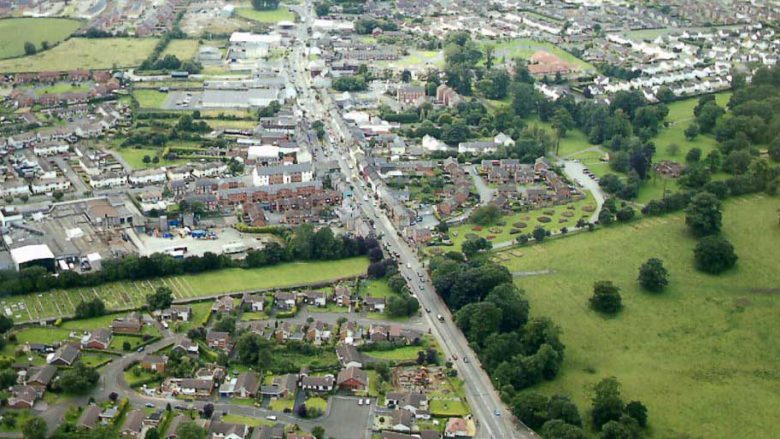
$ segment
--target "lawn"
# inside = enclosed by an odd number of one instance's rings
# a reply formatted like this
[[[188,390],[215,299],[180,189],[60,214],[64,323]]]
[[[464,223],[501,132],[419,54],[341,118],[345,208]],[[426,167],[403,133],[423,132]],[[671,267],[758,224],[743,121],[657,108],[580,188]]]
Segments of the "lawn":
[[[73,320],[65,322],[59,327],[63,329],[89,331],[101,328],[108,328],[115,318],[122,317],[124,314],[110,314],[93,318],[77,320]]]
[[[431,415],[439,417],[461,417],[469,414],[470,412],[468,405],[462,401],[457,399],[432,399],[430,402],[430,409]]]
[[[233,414],[228,413],[228,414],[222,416],[222,422],[241,424],[253,427],[264,426],[274,426],[276,422],[262,418],[258,418]]]
[[[514,40],[498,42],[498,43],[491,41],[483,42],[483,46],[489,44],[494,46],[495,50],[494,56],[499,59],[505,57],[508,59],[513,58],[518,58],[529,59],[532,55],[538,51],[543,51],[554,55],[584,71],[595,71],[595,67],[560,48],[550,43],[541,41],[536,41],[528,39],[518,39]]]
[[[404,346],[390,350],[378,351],[365,351],[366,355],[376,359],[391,361],[412,361],[417,359],[418,352],[425,349],[425,347],[419,346]]]
[[[141,383],[151,379],[155,377],[155,375],[147,371],[140,368],[140,366],[135,366],[132,368],[124,371],[124,378],[128,385],[132,387]],[[136,368],[140,372],[137,376],[134,371]]]
[[[516,279],[519,287],[525,289],[534,316],[550,316],[561,327],[566,356],[558,378],[532,389],[549,394],[560,393],[570,394],[584,414],[589,408],[593,385],[604,377],[614,376],[622,383],[625,400],[640,400],[648,406],[651,430],[654,437],[771,437],[776,409],[780,403],[780,346],[778,342],[780,295],[777,261],[780,256],[777,198],[755,195],[725,202],[723,234],[733,243],[740,258],[736,268],[719,276],[706,275],[692,269],[692,251],[696,242],[684,227],[683,214],[647,219],[591,233],[584,233],[527,248],[528,257],[511,258],[506,264],[511,271],[548,269],[553,274]],[[605,318],[590,310],[587,304],[593,281],[611,280],[622,289],[624,308],[615,318]],[[639,290],[636,280],[639,265],[650,257],[660,257],[670,272],[671,284],[663,294],[648,294]]]
[[[130,352],[134,351],[137,347],[143,343],[143,339],[141,336],[121,335],[114,335],[111,340],[109,347],[109,349],[115,351],[120,352],[124,352],[123,346],[125,342],[129,343],[131,347]]]
[[[161,58],[167,55],[173,55],[182,61],[189,61],[193,59],[197,53],[199,44],[197,40],[181,39],[175,39],[170,41],[166,48],[161,54]]]
[[[305,404],[307,409],[311,410],[312,409],[318,409],[324,414],[327,408],[327,400],[320,397],[311,397],[305,400]]]
[[[439,68],[443,68],[445,64],[443,52],[438,51],[412,50],[409,54],[394,61],[380,61],[379,66],[393,66],[398,68],[409,67],[417,67],[429,65]]]
[[[290,21],[294,22],[296,17],[294,13],[290,11],[284,6],[281,6],[274,10],[264,11],[258,11],[248,7],[244,8],[237,8],[234,13],[238,16],[249,20],[267,24],[273,24],[282,21]]]
[[[110,355],[91,352],[81,354],[80,360],[86,365],[92,367],[96,367],[101,366],[107,363],[116,357]]]
[[[285,411],[285,409],[293,410],[295,401],[293,398],[278,398],[272,399],[269,403],[269,409],[274,411],[283,412]]]
[[[243,312],[241,316],[241,321],[247,321],[264,320],[268,318],[268,315],[263,312]]]
[[[155,38],[101,38],[97,39],[71,38],[51,49],[31,56],[0,61],[0,72],[28,72],[51,71],[66,71],[78,69],[106,69],[138,66],[151,53],[157,41]]]
[[[138,102],[140,108],[145,109],[161,109],[169,94],[160,91],[148,89],[140,89],[132,91],[132,94]]]
[[[48,327],[31,327],[29,328],[24,328],[17,333],[17,342],[20,346],[26,343],[35,343],[52,344],[64,341],[69,339],[70,330]]]
[[[390,287],[386,280],[369,280],[362,282],[361,289],[367,296],[374,297],[383,297],[387,298],[396,294]]]
[[[40,96],[44,94],[53,94],[74,93],[78,93],[89,92],[91,89],[90,85],[84,84],[72,84],[65,82],[61,82],[56,84],[44,87],[39,87],[34,89],[36,95]],[[0,24],[2,21],[0,19]]]
[[[32,42],[41,51],[41,43],[45,41],[51,46],[57,44],[69,36],[81,26],[81,21],[61,18],[15,18],[0,20],[0,58],[9,58],[25,55],[24,42]]]

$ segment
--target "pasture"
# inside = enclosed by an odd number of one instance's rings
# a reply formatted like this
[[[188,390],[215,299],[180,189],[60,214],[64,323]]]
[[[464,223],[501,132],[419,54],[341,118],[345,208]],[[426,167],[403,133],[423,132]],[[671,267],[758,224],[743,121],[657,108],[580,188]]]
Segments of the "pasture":
[[[41,44],[45,41],[52,47],[67,38],[81,26],[81,21],[62,18],[10,18],[0,20],[0,59],[17,57],[25,55],[24,45],[27,41],[33,43],[37,49],[41,51]]]

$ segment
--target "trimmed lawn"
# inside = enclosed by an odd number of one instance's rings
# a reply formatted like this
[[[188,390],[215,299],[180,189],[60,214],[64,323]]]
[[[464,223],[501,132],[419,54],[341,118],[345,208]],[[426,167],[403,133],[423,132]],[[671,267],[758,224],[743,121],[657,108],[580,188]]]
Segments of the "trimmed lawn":
[[[135,366],[132,368],[124,371],[123,375],[125,380],[131,387],[146,380],[153,378],[154,374],[151,373],[140,368],[140,366]],[[140,372],[140,373],[137,377],[133,371],[136,367]]]
[[[443,51],[412,50],[409,54],[394,61],[380,61],[379,66],[393,66],[398,68],[431,65],[438,68],[443,68],[445,64]]]
[[[120,352],[127,352],[129,351],[124,351],[123,346],[124,342],[126,341],[130,343],[131,348],[130,352],[134,351],[139,345],[143,343],[143,339],[141,336],[119,335],[114,335],[111,340],[109,347],[109,350]]]
[[[146,163],[143,160],[145,156],[149,156],[151,160],[156,156],[160,156],[163,150],[159,148],[145,148],[121,147],[114,150],[134,169],[139,169],[154,168],[162,166],[167,166],[171,161],[161,160],[156,164],[152,162]]]
[[[105,354],[100,354],[92,352],[86,352],[81,355],[81,360],[86,366],[96,367],[104,364],[115,358],[115,357]]]
[[[48,327],[30,327],[22,330],[17,333],[17,341],[18,345],[23,345],[26,343],[35,343],[52,344],[69,339],[70,330]]]
[[[397,294],[388,286],[390,285],[384,280],[367,280],[369,281],[364,281],[361,290],[365,295],[373,297],[384,297],[386,298]]]
[[[431,415],[439,417],[461,417],[470,413],[468,405],[461,400],[453,399],[432,399],[430,402],[430,409]]]
[[[41,42],[46,41],[51,47],[68,37],[80,27],[82,23],[76,20],[61,18],[13,18],[0,20],[0,58],[11,58],[25,55],[24,44],[29,41],[33,43],[37,49],[41,51]]]
[[[36,95],[40,96],[44,94],[58,94],[80,92],[88,92],[92,89],[89,85],[83,84],[75,84],[75,85],[65,82],[61,82],[50,86],[34,88]],[[2,21],[0,19],[0,24]]]
[[[121,317],[125,314],[109,314],[102,316],[93,318],[78,320],[73,320],[65,322],[59,327],[63,329],[89,331],[101,328],[108,328],[114,319]]]
[[[310,397],[305,401],[306,409],[319,409],[324,414],[327,408],[327,400],[320,397]]]
[[[167,55],[173,55],[182,61],[189,61],[193,59],[197,53],[199,44],[197,40],[179,39],[175,39],[170,41],[166,48],[159,57],[161,58]]]
[[[269,409],[275,411],[282,412],[286,409],[293,410],[295,401],[293,398],[279,398],[273,399],[269,402]]]
[[[366,351],[365,354],[373,358],[390,361],[409,361],[417,359],[417,355],[420,350],[425,350],[425,347],[419,346],[405,346],[390,350],[382,351]]]
[[[132,94],[139,103],[140,108],[149,109],[161,109],[169,94],[155,90],[147,89],[140,89],[138,90],[134,90]]]
[[[237,8],[234,13],[238,16],[249,20],[267,24],[273,24],[282,21],[295,21],[296,15],[281,4],[277,9],[266,11],[259,11],[249,7],[245,8]]]
[[[577,67],[581,70],[586,70],[595,71],[595,67],[560,48],[550,43],[541,41],[536,41],[528,39],[518,39],[514,40],[497,42],[490,41],[482,43],[483,45],[490,44],[495,47],[495,57],[499,59],[503,57],[510,58],[518,58],[529,59],[532,55],[538,51],[548,52]]]
[[[264,320],[268,318],[268,316],[263,312],[243,312],[241,316],[241,321],[245,321]]]
[[[548,394],[562,393],[571,395],[583,414],[588,412],[593,386],[604,377],[615,376],[621,384],[624,400],[640,400],[648,407],[652,435],[656,437],[771,437],[775,409],[780,403],[780,347],[778,343],[780,295],[777,262],[780,257],[780,228],[777,224],[778,198],[755,195],[728,200],[724,205],[723,233],[733,244],[740,259],[734,269],[715,277],[693,270],[693,249],[697,241],[688,233],[682,213],[646,219],[590,233],[583,233],[529,247],[534,257],[508,258],[506,264],[511,271],[551,269],[552,274],[516,279],[517,285],[525,290],[534,316],[550,316],[562,329],[562,339],[567,355],[557,378],[530,389]],[[609,279],[621,288],[624,308],[616,317],[605,318],[587,307],[594,281]],[[670,273],[670,284],[666,291],[657,295],[641,291],[636,282],[638,266],[650,257],[660,257]]]
[[[273,426],[277,423],[275,421],[271,421],[263,418],[258,418],[233,414],[229,414],[222,416],[222,421],[229,423],[234,423],[247,425],[252,427],[265,426]]]
[[[100,38],[96,39],[76,38],[71,38],[51,49],[31,56],[0,61],[0,72],[29,72],[52,71],[66,71],[78,69],[105,69],[131,67],[138,65],[150,54],[157,42],[157,38]]]

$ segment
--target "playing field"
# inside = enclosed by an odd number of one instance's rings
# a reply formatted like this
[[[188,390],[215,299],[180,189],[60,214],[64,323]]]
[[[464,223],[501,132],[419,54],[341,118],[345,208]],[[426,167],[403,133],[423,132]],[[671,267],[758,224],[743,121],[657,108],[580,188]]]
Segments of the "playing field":
[[[739,437],[771,437],[775,429],[776,408],[780,405],[780,317],[780,274],[777,269],[780,256],[780,228],[777,211],[780,200],[762,194],[726,201],[724,215],[724,234],[731,240],[740,258],[735,269],[716,277],[693,271],[692,251],[695,243],[683,223],[683,213],[648,219],[526,247],[521,257],[510,257],[506,264],[517,276],[516,283],[527,292],[533,315],[549,316],[562,327],[567,353],[558,378],[533,389],[552,394],[560,392],[572,395],[583,414],[589,410],[592,386],[603,377],[614,376],[621,382],[626,400],[640,400],[648,406],[652,436],[661,438],[682,437],[730,438]],[[611,280],[622,289],[624,308],[616,317],[606,318],[588,309],[593,281]],[[671,274],[669,290],[657,295],[640,291],[636,281],[638,266],[650,257],[660,257]],[[552,270],[552,274],[520,277],[522,271]]]
[[[246,19],[262,23],[270,24],[277,23],[281,21],[295,21],[295,14],[287,9],[285,6],[279,6],[276,10],[264,11],[260,11],[249,8],[238,8],[234,11],[236,15]]]
[[[0,72],[28,72],[51,71],[66,71],[78,69],[106,69],[137,66],[152,52],[157,40],[154,38],[101,38],[95,39],[71,38],[51,49],[31,56],[0,61]]]
[[[589,63],[580,59],[560,48],[550,43],[542,41],[536,41],[529,39],[515,39],[517,40],[505,41],[495,43],[491,41],[484,43],[493,45],[495,49],[494,56],[499,59],[506,57],[507,59],[516,58],[528,59],[535,53],[539,51],[547,52],[554,55],[584,71],[595,71],[595,67]]]
[[[254,269],[229,269],[189,276],[178,276],[148,280],[115,282],[92,288],[88,287],[3,298],[0,302],[0,310],[14,319],[17,323],[33,320],[71,315],[79,302],[96,298],[103,300],[109,310],[139,307],[146,302],[146,296],[160,286],[166,286],[172,289],[176,301],[246,290],[264,289],[327,281],[364,274],[368,264],[367,258],[359,257],[334,261],[316,262],[298,262]]]
[[[81,26],[81,21],[61,18],[14,18],[0,20],[0,58],[9,58],[25,55],[24,45],[27,41],[33,43],[37,49],[41,51],[41,43],[45,41],[52,46],[64,40]]]
[[[139,89],[132,92],[133,97],[137,100],[140,108],[145,109],[161,109],[169,94],[157,90],[147,89]]]

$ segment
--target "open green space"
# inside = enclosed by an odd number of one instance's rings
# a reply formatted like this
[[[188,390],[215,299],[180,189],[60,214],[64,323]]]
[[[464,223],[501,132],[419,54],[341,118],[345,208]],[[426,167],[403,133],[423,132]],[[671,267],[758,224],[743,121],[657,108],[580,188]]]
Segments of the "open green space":
[[[132,387],[148,381],[155,378],[155,374],[153,374],[143,369],[139,366],[135,366],[127,370],[123,373],[125,381]]]
[[[161,57],[168,55],[175,55],[179,60],[186,61],[192,60],[197,53],[199,44],[197,40],[183,39],[175,39],[170,41],[164,51],[162,52]]]
[[[409,54],[394,61],[380,61],[379,66],[393,66],[398,68],[430,65],[439,68],[443,68],[445,64],[444,56],[442,51],[412,50]]]
[[[393,349],[381,351],[368,351],[364,354],[373,358],[390,361],[412,361],[417,359],[418,352],[426,348],[419,346],[404,346]]]
[[[589,409],[593,386],[604,377],[615,376],[621,384],[625,400],[640,400],[648,407],[651,431],[653,437],[769,437],[776,428],[773,414],[780,403],[780,347],[778,343],[780,296],[777,262],[780,257],[780,227],[778,223],[778,198],[755,195],[732,199],[724,203],[723,233],[733,244],[739,257],[736,268],[715,277],[693,269],[693,249],[697,241],[687,231],[682,213],[646,219],[590,233],[584,233],[528,247],[522,257],[508,257],[505,263],[512,272],[550,270],[550,274],[516,279],[516,283],[525,290],[534,316],[550,316],[561,328],[567,355],[556,379],[531,389],[548,394],[563,393],[571,395],[583,414]],[[605,318],[588,307],[594,281],[611,280],[621,289],[624,308],[616,317]],[[637,284],[638,266],[652,256],[662,259],[670,274],[670,286],[661,294],[644,293]]]
[[[499,42],[486,41],[481,44],[485,45],[489,44],[494,46],[495,50],[495,57],[499,58],[506,57],[507,59],[516,58],[529,59],[535,52],[542,51],[547,52],[558,57],[584,71],[595,71],[595,67],[589,63],[582,60],[576,57],[570,53],[550,43],[542,41],[537,41],[529,39],[517,39]]]
[[[92,367],[98,367],[103,365],[111,361],[114,357],[110,355],[106,354],[102,354],[93,352],[86,352],[81,355],[80,360],[82,362],[86,365]]]
[[[0,61],[0,72],[10,73],[19,72],[64,71],[79,69],[105,69],[131,67],[138,65],[150,54],[157,42],[157,38],[100,38],[96,39],[76,38],[70,38],[50,50],[44,51],[31,56]]]
[[[390,287],[386,280],[382,279],[377,280],[369,280],[362,283],[362,291],[364,291],[365,295],[373,297],[389,297],[396,294]]]
[[[338,279],[358,276],[364,273],[368,265],[368,258],[358,257],[332,261],[294,262],[253,269],[244,269],[236,268],[185,276],[177,276],[144,280],[113,282],[94,287],[86,287],[9,297],[0,300],[0,309],[9,308],[15,321],[20,322],[71,315],[79,302],[98,298],[103,300],[109,310],[139,308],[146,303],[146,296],[162,285],[172,289],[175,300],[193,300],[218,294],[262,289],[279,288],[309,283],[331,282]],[[192,308],[197,308],[195,320],[207,316],[207,305],[196,304]],[[67,336],[67,330],[56,328],[31,328],[42,332],[61,331]]]
[[[161,109],[169,94],[157,90],[147,89],[139,89],[132,92],[133,97],[137,100],[140,108],[145,109]]]
[[[468,405],[464,402],[458,399],[432,399],[430,402],[430,409],[431,415],[439,417],[460,417],[468,415],[470,413]]]
[[[228,413],[228,414],[222,416],[222,421],[228,423],[232,423],[241,424],[253,427],[264,426],[272,426],[277,423],[263,418],[258,418]]]
[[[81,21],[62,18],[10,18],[0,20],[0,58],[9,58],[25,55],[24,46],[27,41],[33,43],[38,50],[42,50],[41,45],[45,40],[51,47],[67,38],[81,26]]]
[[[274,411],[283,412],[286,410],[293,410],[295,401],[293,398],[276,398],[269,401],[269,409]]]
[[[151,159],[161,155],[162,149],[147,148],[121,147],[114,150],[134,169],[139,169],[154,168],[170,164],[176,163],[176,161],[163,161],[162,159],[157,163],[150,162],[146,164],[143,160],[145,156],[149,156]]]
[[[289,10],[285,6],[281,6],[274,10],[259,11],[249,7],[236,8],[235,13],[238,16],[249,20],[267,24],[272,24],[284,21],[295,21],[295,14]]]
[[[305,404],[308,410],[317,409],[324,413],[327,408],[327,402],[324,398],[318,397],[311,397],[305,400]]]
[[[72,84],[65,82],[61,82],[56,84],[44,87],[38,87],[34,89],[36,95],[40,96],[44,94],[52,94],[75,93],[81,93],[90,91],[91,87],[86,84]]]

